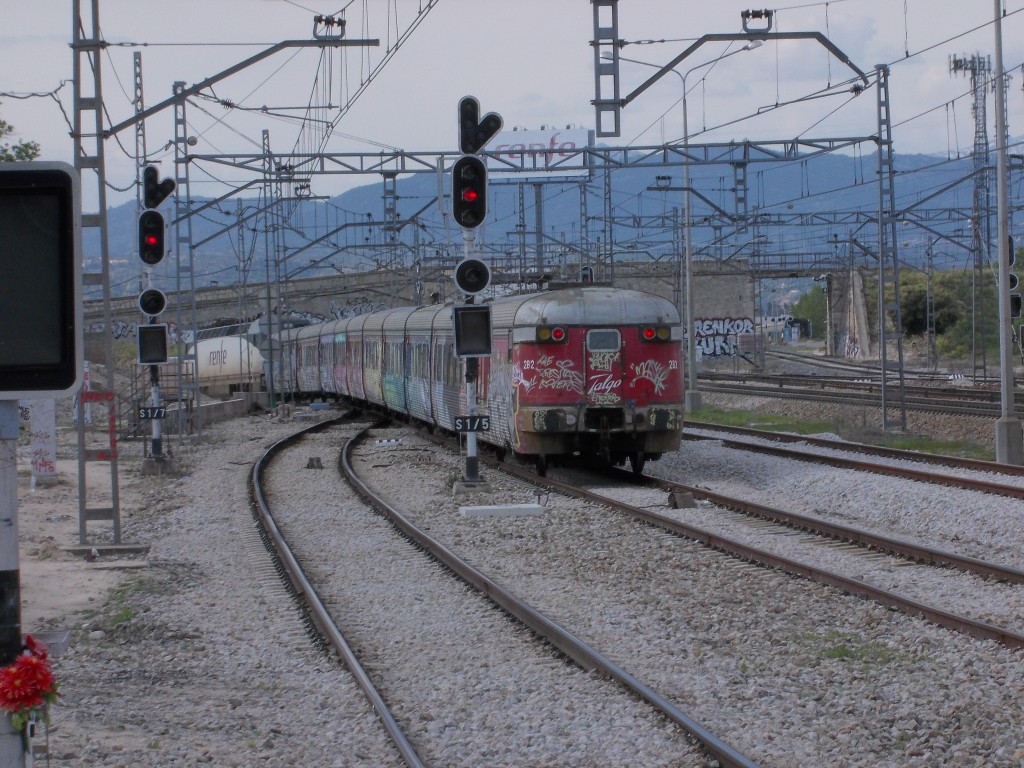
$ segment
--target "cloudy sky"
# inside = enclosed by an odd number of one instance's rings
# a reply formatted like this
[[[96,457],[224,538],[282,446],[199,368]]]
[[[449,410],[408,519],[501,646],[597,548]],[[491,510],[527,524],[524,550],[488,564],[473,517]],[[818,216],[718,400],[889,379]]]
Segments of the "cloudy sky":
[[[392,147],[412,151],[455,151],[457,142],[456,107],[461,96],[475,95],[485,110],[500,112],[507,127],[594,126],[593,6],[586,0],[440,0],[341,119],[337,107],[358,91],[362,76],[380,63],[385,49],[353,48],[324,55],[312,50],[286,50],[221,82],[188,105],[187,118],[197,154],[259,154],[263,130],[277,153],[318,145],[319,136],[298,122],[307,104],[330,105],[316,116],[336,126],[324,149],[329,152],[375,152]],[[171,95],[173,82],[198,83],[280,41],[312,38],[314,14],[346,13],[348,39],[379,38],[384,46],[408,29],[427,0],[180,0],[99,0],[101,35],[109,45],[102,58],[103,98],[113,124],[133,115],[133,53],[141,50],[145,105],[153,106]],[[950,55],[994,54],[994,3],[989,0],[790,0],[775,9],[772,32],[820,32],[857,68],[871,74],[877,64],[890,64],[891,113],[896,153],[969,154],[975,136],[967,77],[949,72]],[[677,67],[687,75],[689,127],[693,142],[870,136],[877,131],[875,88],[855,98],[844,84],[855,72],[815,40],[788,40],[732,55],[740,46],[708,42]],[[16,127],[16,137],[40,142],[44,159],[71,161],[72,149],[67,120],[72,116],[71,0],[0,0],[0,117]],[[730,0],[620,0],[618,18],[624,56],[661,66],[704,34],[742,32],[741,12],[750,6]],[[653,145],[682,138],[682,78],[668,75],[624,108],[621,137],[602,139],[610,145]],[[1024,135],[1024,0],[1003,0],[1004,67],[1012,74],[1007,104],[1010,135]],[[106,145],[108,180],[113,188],[129,188],[134,178],[134,131],[128,128]],[[146,121],[148,155],[170,171],[171,110]],[[194,194],[222,194],[234,178],[228,173],[193,176]],[[623,61],[622,92],[628,93],[654,73],[654,68]],[[322,181],[324,194],[375,179]],[[114,193],[112,204],[134,198],[134,192]],[[989,125],[995,109],[989,99]]]

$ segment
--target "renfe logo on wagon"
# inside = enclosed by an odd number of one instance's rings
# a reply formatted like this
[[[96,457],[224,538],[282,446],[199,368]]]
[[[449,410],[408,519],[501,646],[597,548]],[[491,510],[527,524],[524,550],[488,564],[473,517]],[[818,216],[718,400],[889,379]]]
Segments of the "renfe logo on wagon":
[[[564,171],[567,175],[585,173],[584,158],[576,156],[589,145],[591,132],[584,128],[552,129],[537,130],[505,131],[499,133],[488,147],[489,160],[488,165],[489,170],[501,171],[524,170]]]

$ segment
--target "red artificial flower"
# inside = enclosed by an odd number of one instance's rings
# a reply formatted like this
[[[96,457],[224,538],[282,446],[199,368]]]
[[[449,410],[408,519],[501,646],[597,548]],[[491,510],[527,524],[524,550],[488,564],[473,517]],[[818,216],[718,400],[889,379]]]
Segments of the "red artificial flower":
[[[13,663],[0,669],[0,708],[10,712],[12,722],[19,731],[37,708],[43,708],[46,704],[55,702],[59,695],[45,647],[37,642],[29,634],[26,638],[26,651],[18,656]],[[44,708],[42,712],[44,719],[47,715]]]

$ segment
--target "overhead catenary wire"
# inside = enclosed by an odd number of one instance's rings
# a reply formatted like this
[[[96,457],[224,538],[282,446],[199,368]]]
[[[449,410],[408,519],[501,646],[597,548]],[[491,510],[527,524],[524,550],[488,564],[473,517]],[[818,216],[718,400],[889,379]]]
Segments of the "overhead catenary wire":
[[[906,50],[904,56],[890,62],[887,66],[895,67],[925,53],[953,42],[992,25],[993,21],[987,21],[982,23],[913,52]],[[744,114],[733,119],[717,124],[710,129],[700,132],[707,132],[742,123],[755,118],[772,109],[760,109],[756,112]],[[799,103],[829,91],[832,86],[830,82],[826,87],[813,94],[809,94],[791,100],[785,104]],[[791,8],[822,7],[826,9],[830,3],[836,3],[840,0],[828,0],[828,2],[812,3],[788,7]],[[656,42],[675,42],[675,40],[666,39],[658,41],[627,41],[623,44],[650,44]],[[629,145],[634,144],[645,133],[653,127],[653,123],[629,141]],[[1008,11],[1004,14],[1007,18],[1024,12],[1024,8]],[[909,46],[909,22],[905,17],[905,38]],[[836,85],[843,88],[855,82],[855,77]],[[941,108],[941,105],[921,112],[915,117],[919,117]],[[908,124],[914,117],[893,124],[893,128]],[[663,116],[683,99],[679,98],[661,115]],[[781,108],[780,98],[778,94],[778,76],[776,102]],[[692,132],[691,136],[700,135],[696,132]],[[851,2],[854,0],[841,0],[844,2]],[[778,56],[778,46],[776,46],[776,56]],[[775,70],[778,73],[778,62]],[[776,10],[786,10],[784,7]],[[688,41],[696,38],[687,38]]]
[[[229,130],[233,131],[244,138],[244,133],[240,132],[236,126],[241,124],[232,122],[228,115],[219,116],[215,114],[216,110],[209,111],[201,110],[214,121],[212,125],[206,127],[204,130],[209,130],[218,125],[222,125]],[[834,6],[840,3],[846,3],[852,0],[829,0],[829,2],[821,3],[807,3],[796,5],[788,6],[788,8],[802,8],[817,7],[824,8],[827,15],[830,3]],[[907,21],[906,2],[904,2],[904,53],[908,56],[910,55],[909,46],[909,26]],[[302,150],[311,149],[319,139],[322,134],[314,133],[310,136],[302,139],[303,144],[301,146]],[[895,124],[897,126],[905,124],[910,124],[914,119],[925,116],[932,110],[928,110]],[[253,111],[258,108],[250,106],[235,105],[227,108],[227,112],[243,109],[249,111]],[[827,114],[801,131],[799,135],[806,135],[807,131],[811,130],[819,123],[823,120],[827,119]],[[324,84],[331,78],[331,74],[326,72],[320,71],[324,76]],[[297,118],[290,116],[282,115],[281,118],[286,121],[295,121]],[[316,126],[317,124],[312,116],[307,118],[310,126]],[[342,69],[337,70],[338,77],[334,78],[337,81],[341,81]],[[319,100],[320,103],[329,103],[330,99],[325,99],[320,95]],[[956,115],[954,110],[952,115],[954,124],[954,134],[956,127]],[[827,79],[830,86],[831,84],[832,74],[830,69]],[[705,87],[705,81],[703,78],[697,83],[703,88]],[[827,113],[831,115],[843,107],[839,107]],[[332,136],[346,136],[338,132],[332,132]],[[703,131],[715,130],[713,125],[710,129],[705,125]],[[315,99],[311,98],[310,109],[314,106]],[[781,108],[777,105],[780,100],[777,93],[776,101],[777,103],[776,108]],[[776,77],[778,83],[778,70],[777,68]],[[302,7],[295,3],[291,3],[297,7]],[[949,141],[947,137],[947,155]],[[214,181],[211,173],[210,182]],[[332,74],[334,70],[332,66],[330,70]],[[254,145],[258,144],[247,139]],[[837,93],[827,95],[841,95]],[[957,138],[957,145],[959,149],[959,142]],[[776,49],[776,57],[779,53]],[[360,54],[366,53],[360,50]],[[565,191],[559,194],[566,194]],[[337,61],[333,63],[337,66]],[[847,98],[847,102],[852,101]],[[198,122],[203,122],[201,118]],[[912,55],[918,55],[916,52]],[[932,109],[938,109],[938,106]],[[203,135],[200,131],[199,135]]]

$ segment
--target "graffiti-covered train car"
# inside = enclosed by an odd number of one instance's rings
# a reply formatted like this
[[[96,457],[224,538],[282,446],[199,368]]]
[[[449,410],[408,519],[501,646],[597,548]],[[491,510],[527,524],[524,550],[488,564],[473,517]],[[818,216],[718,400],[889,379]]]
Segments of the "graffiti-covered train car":
[[[488,428],[477,436],[500,453],[533,462],[543,474],[549,463],[567,455],[577,455],[619,465],[628,461],[638,474],[646,462],[679,447],[683,420],[683,380],[679,315],[673,304],[664,298],[638,291],[589,284],[553,289],[533,294],[498,298],[488,302],[491,308],[491,355],[479,359],[479,371],[472,389],[479,415],[487,416]],[[333,395],[370,403],[444,429],[453,430],[456,417],[469,414],[463,366],[454,353],[452,304],[426,307],[393,309],[305,328],[302,334],[281,334],[282,358],[297,367],[281,377],[291,396]],[[346,376],[328,375],[331,371],[346,371]]]

